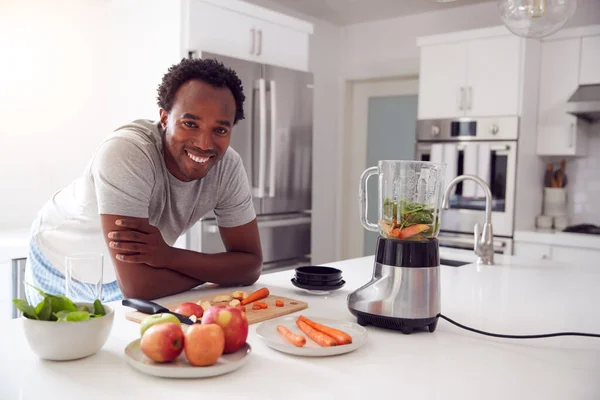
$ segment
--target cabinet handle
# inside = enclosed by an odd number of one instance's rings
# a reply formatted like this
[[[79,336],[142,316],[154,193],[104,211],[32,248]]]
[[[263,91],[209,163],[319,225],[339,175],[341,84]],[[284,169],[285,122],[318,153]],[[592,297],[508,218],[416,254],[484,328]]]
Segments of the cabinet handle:
[[[472,108],[472,103],[473,91],[471,86],[469,86],[468,93],[468,110],[471,110]]]
[[[570,124],[570,128],[569,143],[568,147],[573,149],[575,137],[574,139],[575,133],[575,124],[571,123],[573,124]]]
[[[258,49],[256,55],[261,55],[262,51],[262,30],[260,29],[257,31],[258,35]]]
[[[459,110],[463,111],[464,109],[464,96],[465,92],[464,87],[461,87],[460,89],[459,106]]]
[[[250,54],[254,54],[255,52],[255,34],[256,30],[257,29],[253,28],[249,31],[251,31],[251,43]]]

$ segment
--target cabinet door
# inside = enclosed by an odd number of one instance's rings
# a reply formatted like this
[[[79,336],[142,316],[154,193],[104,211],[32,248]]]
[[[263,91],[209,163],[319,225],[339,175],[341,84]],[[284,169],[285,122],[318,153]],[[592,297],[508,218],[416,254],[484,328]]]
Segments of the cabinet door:
[[[464,96],[460,96],[464,91],[466,83],[466,76],[467,46],[463,43],[455,43],[421,47],[418,107],[418,119],[456,118],[464,115]]]
[[[580,38],[543,42],[541,49],[541,63],[538,114],[538,124],[542,126],[547,125],[563,125],[568,126],[576,122],[576,118],[565,112],[565,104],[578,87],[580,48]]]
[[[519,114],[519,94],[521,70],[521,39],[513,36],[489,38],[475,40],[468,42],[467,59],[467,100],[466,111],[467,115],[479,117],[517,115]]]
[[[537,149],[537,155],[544,156],[583,156],[587,155],[587,146],[588,142],[587,129],[587,124],[574,119],[570,124],[542,125],[538,126]]]
[[[566,112],[565,107],[567,101],[578,87],[580,48],[580,38],[543,42],[541,50],[541,64],[538,115],[537,154],[543,156],[575,155],[580,156],[587,154],[587,128],[586,124]]]
[[[261,21],[256,30],[257,38],[256,61],[266,64],[304,71],[308,71],[309,35],[305,33],[277,24],[265,21]]]
[[[256,20],[251,17],[199,1],[191,1],[189,8],[189,27],[188,50],[205,51],[246,60],[254,60],[257,47],[256,34]]]
[[[600,36],[582,37],[581,50],[581,59],[580,78],[579,83],[583,85],[586,84],[600,84]]]

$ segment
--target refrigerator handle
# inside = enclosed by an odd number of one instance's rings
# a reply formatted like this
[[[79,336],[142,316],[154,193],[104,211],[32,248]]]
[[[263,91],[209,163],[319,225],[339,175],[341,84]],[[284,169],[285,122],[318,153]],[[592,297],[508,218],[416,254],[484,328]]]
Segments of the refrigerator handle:
[[[270,91],[271,113],[270,117],[271,121],[270,154],[270,159],[269,170],[270,174],[269,181],[269,197],[275,197],[275,173],[276,141],[277,119],[277,106],[276,87],[276,83],[273,79],[270,82]]]
[[[267,136],[266,127],[266,83],[264,78],[260,78],[259,81],[259,160],[258,183],[258,192],[256,197],[260,198],[264,198],[265,194],[266,150],[266,134]]]

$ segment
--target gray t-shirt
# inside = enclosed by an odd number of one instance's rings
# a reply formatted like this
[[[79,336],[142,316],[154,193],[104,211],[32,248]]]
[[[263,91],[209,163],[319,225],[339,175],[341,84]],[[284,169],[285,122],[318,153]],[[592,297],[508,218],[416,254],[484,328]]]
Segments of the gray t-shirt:
[[[174,177],[167,169],[163,158],[162,130],[159,123],[145,120],[137,120],[118,129],[102,143],[88,164],[83,174],[66,188],[58,192],[44,205],[33,228],[34,237],[40,250],[53,265],[64,274],[64,257],[72,253],[91,252],[104,253],[104,283],[114,281],[116,277],[110,256],[104,240],[99,218],[100,213],[145,218],[159,229],[166,243],[171,245],[201,218],[210,212],[214,212],[218,225],[224,227],[232,227],[246,224],[256,217],[249,183],[239,154],[230,147],[219,162],[199,181],[183,182]],[[88,276],[79,276],[85,281],[93,281],[93,273]]]

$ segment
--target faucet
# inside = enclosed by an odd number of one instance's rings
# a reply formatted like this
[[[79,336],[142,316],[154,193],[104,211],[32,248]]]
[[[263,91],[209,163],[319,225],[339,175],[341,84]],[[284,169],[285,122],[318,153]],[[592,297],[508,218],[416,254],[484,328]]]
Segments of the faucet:
[[[448,185],[443,196],[442,206],[445,210],[449,208],[449,199],[452,188],[459,182],[465,180],[472,180],[482,186],[484,190],[486,200],[485,215],[485,222],[483,226],[483,231],[481,231],[481,227],[478,222],[474,228],[474,251],[478,256],[477,264],[494,265],[493,231],[491,220],[492,196],[491,191],[487,183],[477,176],[471,175],[461,175],[454,178]]]

